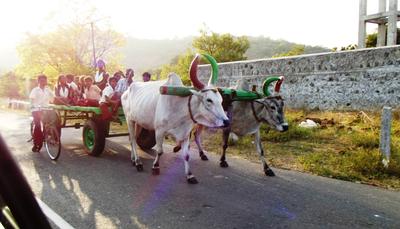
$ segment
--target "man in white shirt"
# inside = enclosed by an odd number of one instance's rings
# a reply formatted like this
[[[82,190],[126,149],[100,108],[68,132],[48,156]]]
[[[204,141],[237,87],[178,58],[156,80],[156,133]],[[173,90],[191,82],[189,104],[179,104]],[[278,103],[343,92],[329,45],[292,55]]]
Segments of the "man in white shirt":
[[[134,71],[131,69],[127,69],[126,74],[126,78],[123,78],[119,80],[116,87],[116,91],[122,95],[123,92],[127,90],[130,85],[133,81]]]
[[[39,152],[42,146],[43,138],[43,134],[41,128],[41,124],[42,112],[40,108],[44,108],[48,107],[50,102],[53,100],[54,96],[51,90],[47,86],[47,77],[44,75],[38,75],[38,86],[32,89],[31,93],[30,93],[29,97],[31,104],[31,109],[33,120],[35,126],[33,136],[34,145],[32,149],[33,152]]]
[[[109,85],[102,91],[102,95],[99,101],[100,106],[99,106],[102,112],[102,120],[107,121],[111,120],[114,114],[116,114],[118,110],[120,103],[120,99],[115,89],[117,84],[117,79],[113,77],[112,76],[109,80]],[[112,112],[108,111],[110,106],[112,108]],[[116,117],[114,121],[118,121]]]

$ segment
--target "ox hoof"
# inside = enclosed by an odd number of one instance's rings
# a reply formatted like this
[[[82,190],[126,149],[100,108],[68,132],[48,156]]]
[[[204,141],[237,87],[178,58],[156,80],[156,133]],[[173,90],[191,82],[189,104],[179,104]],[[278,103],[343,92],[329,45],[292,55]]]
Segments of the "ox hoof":
[[[226,168],[229,167],[228,163],[225,161],[221,161],[220,163],[220,167]]]
[[[272,169],[268,168],[264,170],[266,176],[270,176],[271,177],[275,176],[275,174]]]
[[[201,160],[206,161],[208,161],[208,157],[204,154],[200,154],[200,156]]]
[[[194,177],[189,177],[191,178],[187,178],[187,182],[190,184],[197,184],[198,182],[196,178]]]
[[[142,172],[143,170],[143,164],[136,164],[136,168],[138,172]]]
[[[152,168],[152,174],[155,175],[160,175],[160,168],[158,167],[154,168]]]

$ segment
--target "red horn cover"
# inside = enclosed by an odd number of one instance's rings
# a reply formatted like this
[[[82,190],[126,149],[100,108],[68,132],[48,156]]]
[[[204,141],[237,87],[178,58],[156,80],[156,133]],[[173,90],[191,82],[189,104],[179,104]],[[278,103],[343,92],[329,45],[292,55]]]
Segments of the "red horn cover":
[[[197,69],[199,62],[200,56],[201,55],[197,54],[196,55],[192,62],[191,63],[189,71],[190,78],[194,87],[200,90],[204,89],[205,86],[204,85],[202,82],[200,82],[197,76]]]

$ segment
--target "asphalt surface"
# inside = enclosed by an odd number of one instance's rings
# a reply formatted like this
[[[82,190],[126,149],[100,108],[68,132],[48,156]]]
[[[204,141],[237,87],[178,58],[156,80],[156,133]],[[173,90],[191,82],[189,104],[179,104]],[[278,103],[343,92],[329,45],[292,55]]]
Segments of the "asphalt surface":
[[[208,153],[210,160],[205,162],[200,160],[196,152],[192,152],[191,170],[200,182],[195,185],[187,184],[184,174],[184,166],[180,153],[172,153],[171,146],[166,146],[166,152],[161,159],[161,174],[157,176],[151,175],[152,155],[144,153],[144,172],[139,173],[130,163],[130,151],[128,145],[128,137],[120,137],[107,140],[107,150],[99,157],[90,157],[83,152],[81,138],[82,130],[70,129],[63,129],[62,135],[63,151],[57,162],[51,161],[43,149],[40,153],[31,153],[31,144],[26,142],[29,137],[29,117],[20,114],[10,113],[0,110],[0,132],[9,146],[28,180],[35,194],[39,198],[75,228],[267,228],[400,228],[400,193],[370,186],[331,179],[290,171],[275,169],[276,177],[265,177],[259,164],[254,163],[228,155],[229,168],[219,168],[218,155]]]

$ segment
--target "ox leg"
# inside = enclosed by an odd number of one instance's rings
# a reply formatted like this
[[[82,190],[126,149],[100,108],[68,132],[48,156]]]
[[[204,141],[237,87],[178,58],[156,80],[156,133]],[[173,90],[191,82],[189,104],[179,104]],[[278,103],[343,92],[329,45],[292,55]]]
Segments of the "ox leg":
[[[258,154],[259,152],[260,159],[263,165],[263,169],[266,176],[275,176],[275,175],[272,169],[268,166],[264,157],[264,151],[262,145],[262,143],[260,137],[260,131],[258,130],[255,134],[255,141]]]
[[[131,121],[127,121],[128,125],[129,138],[131,145],[131,161],[133,166],[136,166],[137,171],[143,171],[143,164],[139,157],[137,152],[136,135],[136,127],[135,122]]]
[[[228,147],[228,143],[230,131],[230,129],[224,129],[223,132],[223,150],[222,155],[220,159],[220,166],[224,168],[229,167],[228,163],[226,161],[225,154],[226,156],[226,151]]]
[[[160,158],[163,153],[163,148],[162,148],[164,137],[164,132],[157,131],[155,132],[156,144],[156,148],[157,154],[153,163],[152,171],[153,175],[159,175],[160,173],[160,169],[159,162]]]
[[[228,125],[230,126],[224,128],[223,131],[223,150],[222,155],[220,159],[220,166],[224,168],[229,167],[228,162],[227,164],[226,159],[225,157],[228,146],[229,135],[231,131],[231,125]],[[233,115],[232,108],[233,110],[232,104],[230,101],[227,105],[226,103],[226,110],[227,116],[229,119],[232,124],[233,119]]]
[[[199,155],[200,157],[203,161],[207,161],[208,159],[208,158],[204,152],[202,145],[201,136],[202,131],[204,127],[201,125],[197,125],[197,126],[194,133],[196,145],[197,145],[199,151]]]
[[[181,144],[182,148],[183,159],[184,159],[185,172],[187,180],[188,183],[193,184],[197,184],[198,182],[197,180],[192,173],[191,173],[189,164],[190,156],[189,144],[190,138],[186,138]]]

